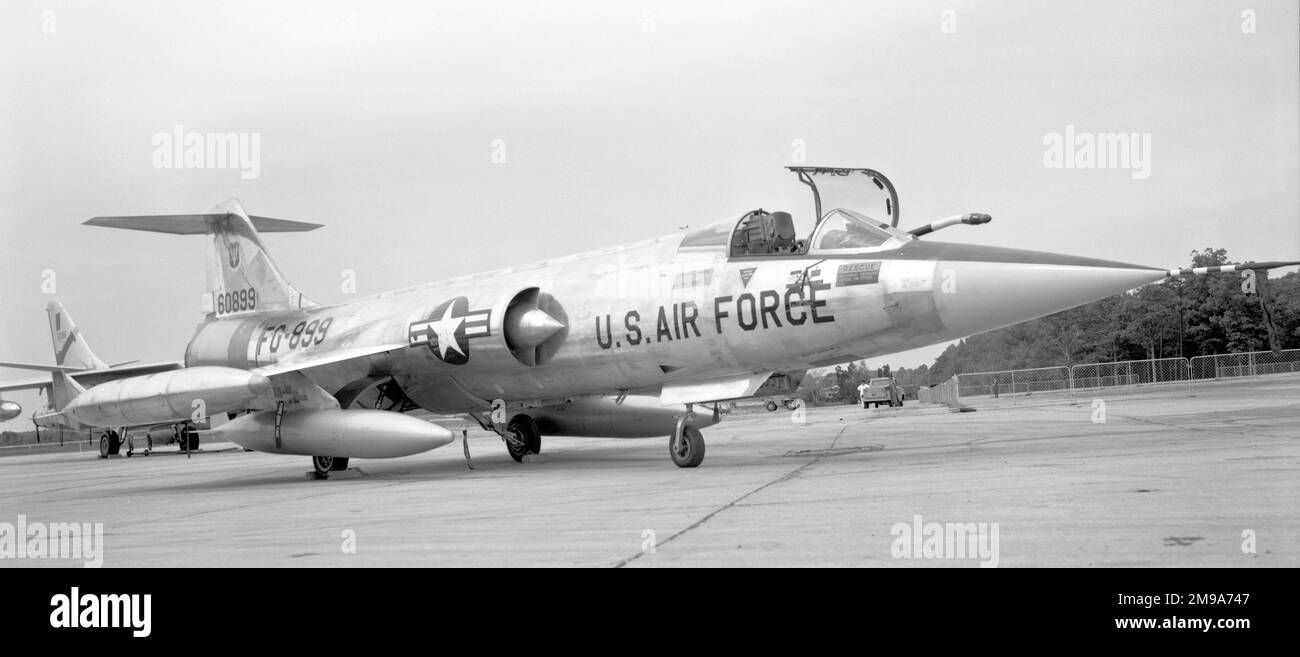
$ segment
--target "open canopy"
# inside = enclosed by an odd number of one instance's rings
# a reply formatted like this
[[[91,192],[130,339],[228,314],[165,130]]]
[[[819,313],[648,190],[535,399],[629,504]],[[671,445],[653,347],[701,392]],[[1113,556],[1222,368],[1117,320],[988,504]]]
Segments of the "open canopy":
[[[738,222],[711,225],[691,232],[682,240],[681,247],[726,247],[731,257],[772,256],[850,250],[875,250],[913,239],[909,233],[898,229],[898,196],[891,182],[882,174],[873,170],[860,168],[788,167],[813,194],[812,210],[815,225],[810,237],[800,238],[795,231],[793,216],[790,212],[755,210],[745,214]]]

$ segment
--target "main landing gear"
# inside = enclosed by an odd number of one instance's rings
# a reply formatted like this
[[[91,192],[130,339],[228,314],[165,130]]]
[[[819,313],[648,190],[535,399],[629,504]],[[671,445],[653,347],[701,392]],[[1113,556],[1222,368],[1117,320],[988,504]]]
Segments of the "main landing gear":
[[[119,455],[122,442],[121,436],[116,430],[108,429],[101,433],[99,445],[99,458],[106,458]]]
[[[196,451],[199,446],[199,433],[192,423],[186,422],[173,426],[174,438],[178,446],[182,452],[189,452]]]
[[[316,456],[311,458],[315,477],[322,480],[329,478],[331,472],[345,471],[348,467],[349,459],[342,457]]]
[[[509,422],[505,430],[501,435],[511,457],[517,462],[523,462],[525,456],[540,454],[541,444],[541,435],[535,420],[531,416],[524,414],[517,414]]]
[[[127,447],[125,456],[129,458],[135,454],[134,439],[130,437],[128,428],[123,427],[120,431],[112,429],[107,429],[101,433],[99,447],[99,458],[106,458],[120,455],[122,445]],[[152,439],[146,430],[147,446],[143,453],[148,456],[152,450]]]

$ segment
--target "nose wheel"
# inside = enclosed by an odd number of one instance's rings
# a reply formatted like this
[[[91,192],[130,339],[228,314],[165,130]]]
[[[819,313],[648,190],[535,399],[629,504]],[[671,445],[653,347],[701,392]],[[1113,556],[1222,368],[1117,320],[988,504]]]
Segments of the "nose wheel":
[[[703,461],[705,453],[705,443],[701,433],[698,429],[688,426],[683,426],[681,430],[670,436],[669,449],[670,456],[675,465],[685,468],[696,467]]]

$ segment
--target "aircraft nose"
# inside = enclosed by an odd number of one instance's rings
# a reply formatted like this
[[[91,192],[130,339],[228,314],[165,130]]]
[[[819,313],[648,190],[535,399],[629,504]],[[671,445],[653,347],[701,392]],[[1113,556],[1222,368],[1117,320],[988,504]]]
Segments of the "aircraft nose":
[[[922,250],[936,261],[934,292],[936,310],[940,319],[951,334],[968,335],[1007,326],[1075,307],[1165,278],[1166,270],[1146,266],[1053,253],[995,247],[929,242]]]

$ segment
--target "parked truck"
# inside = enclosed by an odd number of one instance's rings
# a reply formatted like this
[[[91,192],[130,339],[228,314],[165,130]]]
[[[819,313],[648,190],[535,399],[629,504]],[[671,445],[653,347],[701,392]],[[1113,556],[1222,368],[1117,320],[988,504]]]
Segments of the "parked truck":
[[[860,401],[863,409],[885,405],[891,407],[903,405],[903,397],[901,389],[895,382],[893,378],[887,377],[871,379],[859,387]]]

